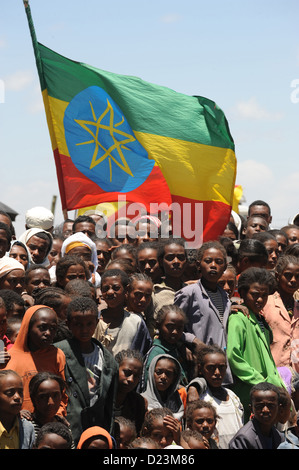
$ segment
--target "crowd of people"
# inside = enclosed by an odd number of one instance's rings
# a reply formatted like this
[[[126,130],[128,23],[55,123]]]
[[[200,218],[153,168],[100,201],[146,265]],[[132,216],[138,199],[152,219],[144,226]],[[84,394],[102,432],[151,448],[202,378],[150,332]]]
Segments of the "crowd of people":
[[[0,211],[0,449],[276,449],[299,448],[299,217],[286,227],[272,228],[271,207],[264,201],[256,200],[249,205],[247,217],[233,213],[224,231],[217,240],[206,241],[197,249],[187,247],[185,240],[174,235],[169,222],[166,236],[158,216],[145,215],[134,221],[121,217],[107,230],[107,219],[96,209],[55,226],[53,213],[45,208],[35,207],[27,211],[24,232],[17,237],[9,214]]]

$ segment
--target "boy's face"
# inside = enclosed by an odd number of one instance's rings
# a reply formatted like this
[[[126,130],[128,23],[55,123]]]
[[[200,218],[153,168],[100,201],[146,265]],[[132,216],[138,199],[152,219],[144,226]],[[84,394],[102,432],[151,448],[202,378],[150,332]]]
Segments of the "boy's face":
[[[44,239],[42,239],[34,235],[28,240],[27,245],[34,263],[37,264],[41,264],[45,258],[46,257],[50,242]]]
[[[106,302],[109,308],[115,308],[125,304],[126,290],[122,284],[120,277],[114,276],[109,276],[102,281],[101,288],[103,300]]]
[[[215,428],[216,424],[214,413],[210,408],[200,408],[193,411],[192,422],[190,428],[197,431],[201,434],[207,439],[209,439],[213,433]]]
[[[53,433],[49,433],[45,434],[42,440],[39,444],[37,448],[38,449],[69,449],[68,444],[66,440],[61,436],[57,434]]]
[[[275,391],[270,390],[266,391],[258,390],[253,393],[252,397],[252,401],[251,405],[252,411],[257,421],[263,424],[273,425],[276,421],[279,406],[278,401],[278,397]]]
[[[127,301],[128,309],[135,313],[139,313],[144,312],[151,300],[152,292],[153,288],[152,287],[152,283],[147,281],[135,280],[131,285],[128,291],[127,296]]]
[[[23,398],[23,386],[22,379],[14,374],[10,373],[0,379],[0,406],[1,414],[6,415],[13,415],[17,416],[22,408]]]
[[[276,240],[268,240],[264,242],[264,245],[267,251],[268,255],[267,269],[271,270],[275,268],[279,255],[279,253],[278,244]]]
[[[286,230],[286,231],[288,238],[288,242],[291,246],[291,244],[299,243],[299,227],[297,228],[290,228]]]
[[[86,280],[86,272],[83,266],[79,264],[77,265],[73,265],[69,267],[67,271],[64,279],[61,284],[62,284],[64,288],[66,284],[70,281],[75,279],[79,279]]]
[[[175,312],[169,312],[165,317],[161,325],[160,329],[161,333],[160,334],[163,339],[167,342],[171,344],[176,344],[182,336],[184,329],[184,321],[183,317]]]
[[[199,369],[201,373],[206,380],[209,386],[213,388],[219,388],[222,384],[227,368],[226,359],[224,355],[219,353],[212,353],[205,355],[202,368]]]
[[[51,282],[50,276],[48,270],[46,269],[35,269],[29,273],[27,278],[26,285],[26,290],[29,295],[31,295],[34,289],[40,289],[45,288],[50,286]]]
[[[41,416],[49,421],[51,421],[56,414],[60,406],[62,396],[60,386],[57,381],[52,379],[48,379],[43,381],[39,386],[36,395],[34,399],[34,403],[35,409],[38,413]]]
[[[240,292],[240,294],[243,299],[246,306],[255,314],[259,314],[266,304],[268,299],[269,293],[269,286],[257,283],[254,283],[249,286],[247,293]]]
[[[93,335],[98,322],[98,319],[94,313],[89,310],[85,311],[86,312],[76,311],[72,312],[71,319],[67,321],[68,328],[69,328],[73,335],[80,343],[84,343],[89,342]]]
[[[159,265],[158,258],[157,250],[152,248],[145,248],[139,252],[137,256],[138,266],[141,272],[149,276],[154,282],[158,281],[161,275],[161,270]]]
[[[183,246],[174,244],[170,244],[165,246],[164,251],[163,262],[163,266],[166,276],[174,277],[176,278],[181,277],[186,267],[186,262],[187,264],[185,250]]]
[[[223,273],[226,268],[226,261],[223,254],[219,249],[215,248],[210,248],[204,251],[203,256],[199,264],[199,270],[201,274],[201,278],[203,279],[212,285],[216,285]]]
[[[266,220],[262,217],[257,216],[255,217],[249,218],[251,219],[247,222],[247,226],[243,231],[244,236],[245,234],[245,238],[252,238],[252,237],[254,233],[264,232],[269,229],[268,228],[268,224]]]

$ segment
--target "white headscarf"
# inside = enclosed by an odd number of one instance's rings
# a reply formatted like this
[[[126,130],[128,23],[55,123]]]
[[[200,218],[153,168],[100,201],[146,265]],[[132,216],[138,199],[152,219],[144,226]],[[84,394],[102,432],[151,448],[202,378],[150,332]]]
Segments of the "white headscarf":
[[[32,228],[27,230],[19,237],[19,241],[21,242],[27,246],[27,243],[31,237],[39,233],[45,233],[49,236],[50,240],[50,244],[46,255],[44,259],[41,263],[38,263],[39,265],[48,266],[50,263],[48,259],[48,255],[52,248],[53,240],[52,235],[48,232],[47,231],[40,228]],[[29,251],[30,259],[30,265],[34,265],[35,264],[31,256],[30,250],[27,251]]]
[[[8,256],[3,256],[5,257],[0,258],[0,278],[1,278],[12,271],[18,269],[25,271],[25,267],[19,262],[15,259]]]
[[[93,274],[95,279],[94,283],[96,287],[99,287],[100,285],[101,278],[97,270],[98,265],[97,250],[95,243],[86,235],[82,232],[78,232],[73,234],[66,239],[62,244],[61,253],[62,258],[70,249],[71,245],[78,246],[77,243],[88,247],[91,251],[91,261],[94,266]]]

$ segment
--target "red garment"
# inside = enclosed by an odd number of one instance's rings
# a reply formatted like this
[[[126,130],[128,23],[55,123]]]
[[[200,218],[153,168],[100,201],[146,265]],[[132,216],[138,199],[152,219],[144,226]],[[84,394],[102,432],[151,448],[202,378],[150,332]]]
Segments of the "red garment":
[[[9,338],[5,335],[2,338],[3,343],[4,341],[4,345],[7,349],[8,351],[13,345],[13,344]]]
[[[29,391],[29,383],[32,377],[39,372],[46,371],[54,373],[60,376],[65,380],[64,370],[66,361],[65,356],[62,350],[52,345],[45,349],[41,349],[33,352],[29,350],[27,342],[29,326],[30,321],[35,312],[41,308],[50,308],[43,305],[36,305],[27,309],[22,321],[20,329],[15,342],[10,350],[11,359],[9,361],[6,365],[5,369],[10,369],[15,371],[22,377],[24,389],[24,397],[22,409],[26,409],[33,413],[33,405],[30,398]],[[65,395],[57,414],[66,415],[67,396]]]

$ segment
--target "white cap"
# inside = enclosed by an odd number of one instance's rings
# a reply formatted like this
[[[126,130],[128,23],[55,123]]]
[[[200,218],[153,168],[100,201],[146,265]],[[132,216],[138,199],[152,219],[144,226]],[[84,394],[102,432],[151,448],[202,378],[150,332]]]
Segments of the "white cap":
[[[48,230],[52,227],[53,227],[54,220],[54,216],[52,212],[48,209],[44,207],[35,207],[28,210],[27,211],[25,217],[25,221],[27,229],[32,228],[40,228],[44,230]]]

